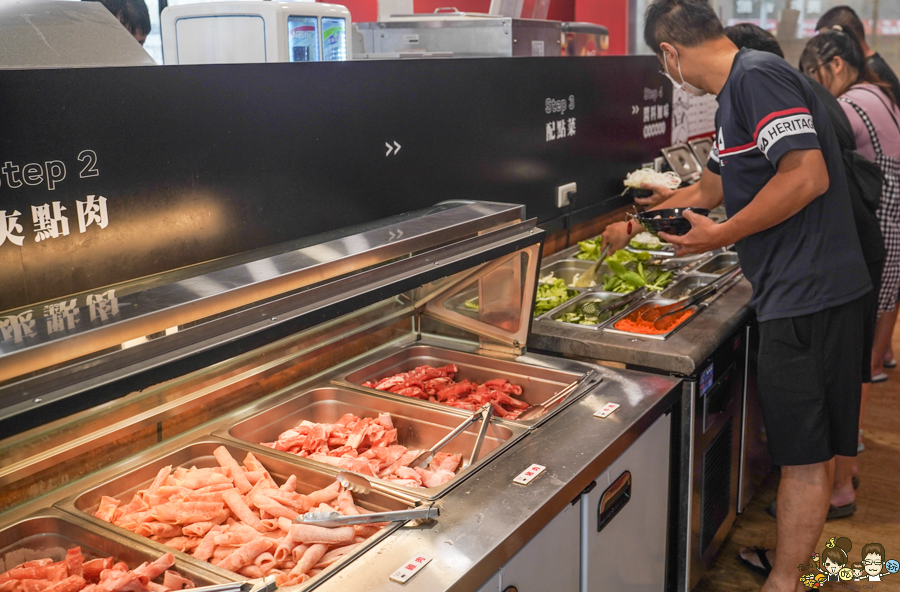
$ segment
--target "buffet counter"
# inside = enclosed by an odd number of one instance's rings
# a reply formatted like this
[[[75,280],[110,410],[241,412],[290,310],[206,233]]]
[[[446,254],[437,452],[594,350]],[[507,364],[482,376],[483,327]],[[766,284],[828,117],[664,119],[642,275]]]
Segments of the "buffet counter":
[[[547,321],[535,322],[529,340],[529,346],[536,350],[556,353],[585,360],[613,362],[684,376],[694,374],[702,362],[708,359],[723,342],[752,318],[753,314],[748,304],[752,293],[752,288],[746,279],[741,279],[682,328],[663,341],[606,332],[602,330],[588,330],[566,323]],[[554,262],[570,259],[577,250],[577,246],[544,259],[542,266],[548,269]]]

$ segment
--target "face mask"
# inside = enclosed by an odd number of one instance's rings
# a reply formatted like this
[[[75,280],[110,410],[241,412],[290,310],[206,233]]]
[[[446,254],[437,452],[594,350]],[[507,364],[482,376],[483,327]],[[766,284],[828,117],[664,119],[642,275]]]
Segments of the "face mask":
[[[681,72],[680,63],[680,57],[675,49],[676,60],[679,75],[682,81],[680,84],[675,81],[673,77],[669,74],[667,61],[664,56],[663,62],[665,67],[665,75],[672,83],[674,87],[682,90],[694,96],[700,97],[709,93],[686,82]]]

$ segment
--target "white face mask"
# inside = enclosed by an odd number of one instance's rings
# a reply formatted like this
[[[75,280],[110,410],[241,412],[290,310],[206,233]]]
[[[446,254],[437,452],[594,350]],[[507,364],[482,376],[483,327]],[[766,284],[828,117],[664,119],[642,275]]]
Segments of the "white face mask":
[[[677,51],[673,49],[675,52],[679,75],[682,81],[681,83],[677,83],[668,71],[668,63],[664,56],[663,61],[665,68],[664,74],[672,83],[674,87],[682,90],[694,96],[700,97],[709,93],[686,82],[681,72],[680,63],[680,57]]]

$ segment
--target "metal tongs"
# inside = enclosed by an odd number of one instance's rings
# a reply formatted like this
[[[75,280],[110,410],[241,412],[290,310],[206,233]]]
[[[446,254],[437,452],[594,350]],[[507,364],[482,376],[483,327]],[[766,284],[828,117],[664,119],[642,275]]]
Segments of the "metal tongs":
[[[413,468],[418,467],[426,468],[434,457],[435,453],[477,421],[481,420],[483,424],[476,441],[476,445],[472,456],[476,457],[480,450],[487,424],[489,424],[492,414],[492,407],[490,403],[485,403],[483,406],[428,450],[422,453],[413,460],[408,466]],[[474,462],[474,459],[469,462]]]
[[[273,592],[277,589],[275,576],[267,576],[261,579],[239,582],[231,582],[224,584],[217,584],[206,586],[191,588],[191,592]]]
[[[585,390],[594,386],[595,382],[591,379],[597,372],[592,369],[565,387],[544,403],[532,405],[520,414],[516,420],[525,420],[534,419],[543,416],[553,406],[558,403],[564,402],[567,400],[576,398]]]
[[[298,523],[307,524],[324,527],[336,527],[411,520],[433,519],[440,515],[439,506],[431,506],[404,510],[372,513],[355,515],[343,515],[337,512],[309,512],[294,519]]]
[[[584,272],[579,276],[578,280],[574,282],[573,287],[580,288],[578,287],[584,288],[591,287],[591,283],[594,282],[600,267],[604,262],[607,257],[610,250],[610,243],[607,243],[602,250],[597,260]]]

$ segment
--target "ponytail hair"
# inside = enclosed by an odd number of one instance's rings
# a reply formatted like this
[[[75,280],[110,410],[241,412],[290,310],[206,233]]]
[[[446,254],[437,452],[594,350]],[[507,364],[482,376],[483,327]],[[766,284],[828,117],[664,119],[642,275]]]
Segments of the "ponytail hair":
[[[853,84],[865,82],[879,87],[893,103],[897,104],[898,97],[894,97],[890,85],[882,81],[869,65],[858,40],[852,32],[843,30],[839,25],[835,25],[833,29],[823,32],[809,40],[800,58],[800,70],[806,72],[828,63],[836,57],[840,57],[857,71],[858,75]]]

